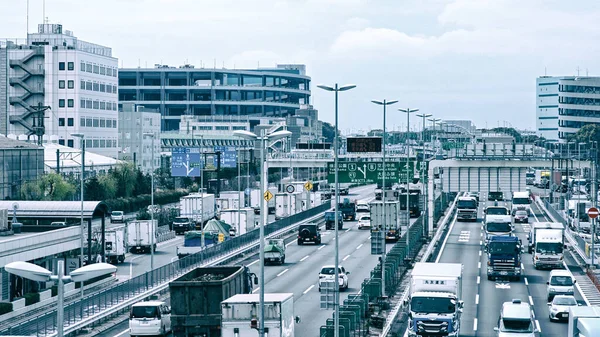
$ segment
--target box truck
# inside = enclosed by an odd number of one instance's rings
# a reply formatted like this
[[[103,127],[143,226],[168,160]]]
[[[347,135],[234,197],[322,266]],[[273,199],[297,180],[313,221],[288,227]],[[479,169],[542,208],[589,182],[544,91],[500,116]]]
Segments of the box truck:
[[[180,199],[180,216],[189,218],[196,223],[196,229],[201,229],[204,223],[215,217],[215,197],[213,194],[199,193],[194,193],[189,195],[185,196]]]
[[[398,201],[385,201],[385,205],[383,201],[375,201],[370,203],[370,207],[371,229],[385,230],[385,241],[397,241],[400,237],[400,229],[399,216],[400,206]],[[385,206],[385,219],[383,215]]]
[[[259,294],[238,294],[227,299],[221,303],[222,330],[221,337],[257,337],[257,332],[256,327],[258,327]],[[264,322],[264,326],[268,331],[268,337],[294,337],[295,333],[294,329],[295,323],[293,293],[265,293],[264,298],[265,313]]]
[[[121,263],[125,262],[125,255],[126,253],[124,235],[124,229],[120,228],[115,230],[109,230],[105,232],[105,242],[106,246],[105,252],[107,261],[114,264]]]
[[[156,250],[157,226],[157,220],[152,221],[150,220],[141,220],[137,221],[132,221],[127,224],[127,240],[128,246],[131,252],[150,252],[151,247]]]
[[[568,333],[568,337],[585,337],[600,336],[600,307],[588,306],[583,306],[581,307],[571,307],[569,312]]]
[[[220,220],[232,226],[236,231],[235,235],[239,236],[244,234],[258,227],[259,221],[259,217],[255,215],[253,208],[243,208],[238,212],[237,209],[221,211],[219,216]],[[238,232],[238,213],[239,213],[239,219],[240,223],[239,230]]]
[[[564,252],[564,227],[561,223],[541,222],[534,222],[531,226],[528,236],[529,248],[529,253],[532,253],[533,264],[536,269],[542,267],[559,268],[563,268]]]

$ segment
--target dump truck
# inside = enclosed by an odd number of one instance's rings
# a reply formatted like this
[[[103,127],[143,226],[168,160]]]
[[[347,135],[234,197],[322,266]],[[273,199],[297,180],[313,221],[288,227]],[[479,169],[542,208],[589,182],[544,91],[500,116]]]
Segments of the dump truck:
[[[214,219],[206,223],[204,230],[198,231],[189,231],[185,233],[183,245],[176,248],[177,255],[180,259],[188,255],[194,254],[198,252],[202,249],[202,236],[204,236],[204,246],[213,245],[231,239],[231,226],[219,220]]]
[[[344,198],[343,202],[339,203],[338,208],[339,212],[341,212],[345,220],[349,220],[354,221],[356,220],[356,204],[355,202],[351,202],[349,198]]]
[[[325,226],[326,230],[330,230],[335,229],[335,211],[326,211],[324,215],[325,221]],[[342,230],[343,228],[343,213],[338,211],[338,230]]]
[[[250,272],[248,267],[242,266],[216,266],[197,268],[169,283],[169,290],[171,302],[171,323],[174,337],[203,336],[212,337],[221,336],[221,302],[237,294],[251,294],[253,286],[253,281],[256,283],[256,276]]]
[[[408,336],[414,337],[419,336],[451,336],[455,337],[459,336],[461,314],[463,309],[462,288],[463,268],[462,264],[448,263],[416,263],[411,275],[410,286],[410,294],[405,304],[409,309],[410,324],[408,328]]]
[[[277,263],[281,265],[285,263],[285,252],[286,248],[285,243],[283,239],[267,239],[264,250],[264,265],[271,263]]]
[[[256,337],[258,324],[259,294],[238,294],[227,299],[221,303],[222,331],[221,337]],[[295,337],[295,331],[294,302],[292,293],[266,293],[264,297],[265,314],[264,321],[264,328],[268,330],[268,337]]]

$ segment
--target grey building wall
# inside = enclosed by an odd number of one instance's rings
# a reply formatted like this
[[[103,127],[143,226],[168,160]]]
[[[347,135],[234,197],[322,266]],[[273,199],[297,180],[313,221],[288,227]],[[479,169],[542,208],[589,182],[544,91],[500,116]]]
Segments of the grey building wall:
[[[160,165],[160,115],[158,111],[153,109],[148,109],[144,107],[129,103],[121,104],[119,108],[118,136],[119,140],[119,159],[131,162],[146,172],[150,172],[153,167],[157,169]],[[151,137],[144,137],[145,132],[155,135],[156,140],[153,142]],[[154,151],[154,166],[152,166],[152,154]]]

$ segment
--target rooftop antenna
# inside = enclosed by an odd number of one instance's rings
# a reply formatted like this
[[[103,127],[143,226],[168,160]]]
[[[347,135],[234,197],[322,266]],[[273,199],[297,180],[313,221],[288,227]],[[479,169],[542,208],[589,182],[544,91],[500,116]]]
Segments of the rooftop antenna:
[[[580,70],[579,66],[576,68],[577,72],[577,76],[581,75],[580,74]]]
[[[547,67],[545,66],[544,76],[547,76]]]
[[[29,0],[27,0],[26,13],[26,22],[27,28],[26,26],[27,35],[28,37],[29,33]]]

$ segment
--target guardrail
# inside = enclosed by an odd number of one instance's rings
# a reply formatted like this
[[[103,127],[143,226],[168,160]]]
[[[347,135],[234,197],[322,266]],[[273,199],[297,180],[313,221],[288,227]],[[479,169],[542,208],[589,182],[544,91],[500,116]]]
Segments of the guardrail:
[[[66,305],[64,309],[64,331],[66,335],[113,314],[140,300],[157,293],[167,288],[170,281],[198,266],[211,264],[227,258],[241,254],[258,246],[259,232],[258,228],[217,245],[211,246],[195,254],[190,255],[161,267],[105,289],[89,296],[85,296],[82,300]],[[56,336],[56,310],[52,310],[0,332],[1,335]],[[299,222],[317,217],[325,211],[331,208],[330,202],[321,205],[269,224],[264,228],[265,236],[276,236],[287,231]]]
[[[386,310],[389,306],[387,298],[395,293],[400,284],[408,268],[404,261],[415,259],[424,242],[423,237],[424,218],[429,215],[425,214],[419,217],[410,227],[408,231],[409,239],[409,251],[406,255],[406,238],[407,232],[405,232],[394,246],[386,255],[384,268],[385,272],[385,287],[386,293],[382,295],[382,271],[381,260],[371,272],[370,277],[364,280],[361,286],[361,290],[356,294],[350,294],[344,302],[340,303],[339,314],[339,337],[366,336],[370,327],[385,329],[386,318],[374,314],[382,310]],[[333,337],[335,332],[334,319],[330,318],[321,326],[319,336],[324,337]],[[441,197],[449,198],[447,193],[436,198],[434,205],[434,220],[438,222],[443,213],[444,207]]]

